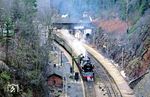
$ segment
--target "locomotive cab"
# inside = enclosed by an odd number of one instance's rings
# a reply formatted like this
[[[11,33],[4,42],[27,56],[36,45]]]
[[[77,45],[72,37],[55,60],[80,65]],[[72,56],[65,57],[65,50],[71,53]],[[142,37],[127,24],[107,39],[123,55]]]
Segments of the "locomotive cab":
[[[93,66],[90,62],[86,62],[83,66],[82,68],[84,71],[85,72],[92,72],[94,67]]]
[[[94,66],[91,62],[90,58],[88,56],[84,56],[81,54],[80,56],[79,54],[78,60],[78,64],[82,73],[83,79],[87,81],[93,81],[94,79],[94,71],[93,73]]]

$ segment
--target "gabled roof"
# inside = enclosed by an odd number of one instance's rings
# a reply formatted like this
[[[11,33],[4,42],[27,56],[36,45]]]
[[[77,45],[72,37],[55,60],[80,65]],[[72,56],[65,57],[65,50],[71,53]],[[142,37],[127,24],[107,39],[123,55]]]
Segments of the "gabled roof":
[[[62,79],[63,77],[59,75],[54,73],[54,74],[49,75],[48,78],[53,77],[51,76],[56,76]]]
[[[46,72],[46,76],[49,77],[49,76],[54,74],[58,75],[62,77],[63,75],[63,68],[56,66],[55,68],[53,64],[50,64],[47,68]]]

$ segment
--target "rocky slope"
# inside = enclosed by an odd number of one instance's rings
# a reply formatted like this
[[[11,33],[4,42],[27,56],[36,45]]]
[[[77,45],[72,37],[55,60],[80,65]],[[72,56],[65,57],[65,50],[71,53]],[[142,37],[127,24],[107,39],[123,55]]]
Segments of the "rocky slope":
[[[150,64],[150,15],[150,3],[144,3],[150,1],[146,0],[142,0],[144,1],[138,0],[130,0],[129,3],[129,8],[128,15],[129,15],[126,21],[118,17],[121,15],[116,15],[108,14],[107,19],[101,17],[100,19],[94,21],[94,24],[99,27],[99,28],[96,34],[95,43],[98,49],[103,52],[106,56],[118,63],[118,67],[125,72],[126,78],[129,83],[133,81],[134,85],[135,86],[132,85],[135,91],[137,96],[139,96],[139,91],[143,91],[143,95],[139,97],[149,97],[146,95],[149,95],[148,92],[141,90],[143,89],[147,90],[146,81],[144,80],[149,80],[147,75],[143,77],[142,78],[142,80],[138,80],[136,84],[135,84],[134,80],[142,76],[147,73],[148,70],[149,72]],[[142,88],[139,88],[143,84]]]
[[[119,63],[120,67],[123,67],[126,73],[130,80],[134,79],[142,75],[149,69],[150,57],[149,58],[150,54],[150,27],[149,29],[150,23],[149,24],[150,19],[150,15],[144,15],[143,17],[139,19],[139,21],[134,25],[129,27],[131,27],[131,28],[127,34],[126,31],[126,24],[120,20],[110,20],[104,21],[99,25],[101,28],[100,33],[97,33],[96,44],[98,47],[106,52],[108,52],[107,56],[111,58],[116,62]],[[117,22],[114,24],[112,23]]]

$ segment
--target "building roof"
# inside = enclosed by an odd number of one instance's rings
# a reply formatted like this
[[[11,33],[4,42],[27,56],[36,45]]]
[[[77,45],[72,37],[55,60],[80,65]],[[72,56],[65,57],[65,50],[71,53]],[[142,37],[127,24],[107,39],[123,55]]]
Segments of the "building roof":
[[[55,24],[58,23],[71,24],[69,23],[73,24],[88,24],[92,22],[88,19],[85,19],[81,18],[83,19],[73,18],[58,18],[54,20],[51,22]]]
[[[47,67],[46,72],[47,77],[48,77],[54,74],[61,76],[63,76],[63,68],[60,66],[56,66],[55,68],[53,64],[51,64]]]
[[[62,76],[59,75],[54,73],[54,74],[49,75],[48,78],[54,76],[56,76],[62,79]]]
[[[82,18],[72,18],[68,17],[64,18],[58,17],[60,18],[56,18],[53,20],[52,21],[53,26],[60,27],[61,26],[68,25],[66,26],[79,25],[84,25],[86,27],[92,27],[91,24],[92,26],[92,22],[91,22],[89,17],[84,17],[86,18],[80,17]]]

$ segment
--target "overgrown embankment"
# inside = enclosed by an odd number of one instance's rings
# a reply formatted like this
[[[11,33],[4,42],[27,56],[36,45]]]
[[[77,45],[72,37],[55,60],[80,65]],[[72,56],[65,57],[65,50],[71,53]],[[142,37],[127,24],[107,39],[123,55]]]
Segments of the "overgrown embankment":
[[[0,0],[0,97],[43,97],[43,96],[47,97],[49,94],[48,95],[48,90],[46,84],[46,78],[44,75],[44,70],[45,70],[44,66],[46,66],[48,62],[48,52],[51,48],[50,44],[50,40],[49,40],[43,45],[41,45],[41,39],[40,35],[42,31],[39,29],[39,21],[37,24],[36,12],[37,14],[37,9],[36,0]],[[18,84],[19,86],[19,91],[14,93],[10,93],[6,88],[9,84]]]
[[[112,59],[117,63],[118,63],[118,67],[120,68],[125,72],[126,78],[129,82],[134,80],[140,77],[148,71],[149,71],[150,65],[150,15],[150,5],[149,0],[130,0],[128,3],[128,9],[118,11],[114,11],[116,9],[110,9],[109,12],[111,13],[107,14],[106,13],[97,20],[94,21],[94,25],[95,23],[99,28],[97,31],[96,35],[96,39],[95,43],[98,49],[102,51],[105,55]],[[136,88],[141,85],[137,84],[137,87],[135,84],[135,90],[137,95],[139,95],[140,88]],[[142,94],[146,96],[143,97],[148,97],[145,95],[149,95],[148,93],[143,91]],[[102,17],[106,14],[107,15],[107,19]],[[146,89],[145,85],[144,87],[143,85],[142,89]],[[118,8],[124,8],[120,4],[121,7]],[[120,14],[122,13],[126,14],[124,15]],[[127,3],[123,2],[121,2],[125,4]],[[145,78],[142,79],[145,80]]]

